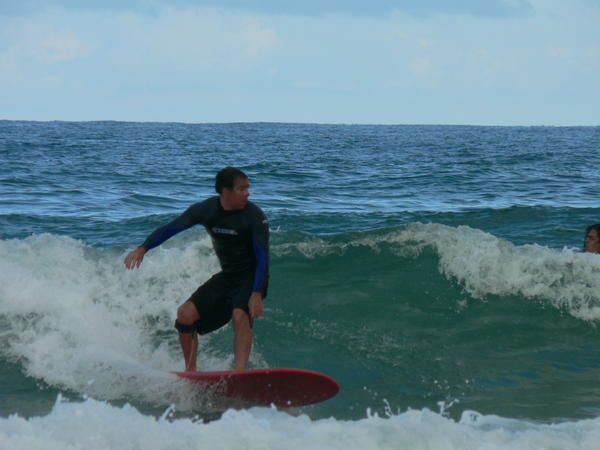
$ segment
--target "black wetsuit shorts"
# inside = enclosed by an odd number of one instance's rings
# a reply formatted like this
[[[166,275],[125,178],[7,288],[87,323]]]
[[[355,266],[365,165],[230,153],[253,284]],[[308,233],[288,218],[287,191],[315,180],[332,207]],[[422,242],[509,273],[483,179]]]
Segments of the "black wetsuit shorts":
[[[233,310],[237,308],[244,310],[250,316],[248,303],[253,290],[254,277],[254,273],[248,273],[234,274],[219,272],[213,276],[196,290],[192,295],[190,299],[194,304],[201,318],[195,323],[198,334],[206,334],[222,327],[230,321],[232,317]]]

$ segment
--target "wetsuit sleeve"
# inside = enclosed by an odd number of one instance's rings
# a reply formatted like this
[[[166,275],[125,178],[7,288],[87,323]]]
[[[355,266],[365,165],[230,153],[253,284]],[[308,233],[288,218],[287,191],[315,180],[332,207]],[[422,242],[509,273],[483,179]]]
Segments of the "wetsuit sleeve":
[[[256,267],[253,288],[253,292],[261,292],[264,298],[267,294],[269,274],[269,227],[267,218],[259,208],[253,221],[252,232],[252,241],[254,253],[256,261]]]
[[[158,246],[175,235],[197,224],[205,224],[210,213],[211,207],[210,203],[211,198],[202,202],[192,205],[180,216],[164,226],[157,229],[149,235],[142,245],[147,251]]]

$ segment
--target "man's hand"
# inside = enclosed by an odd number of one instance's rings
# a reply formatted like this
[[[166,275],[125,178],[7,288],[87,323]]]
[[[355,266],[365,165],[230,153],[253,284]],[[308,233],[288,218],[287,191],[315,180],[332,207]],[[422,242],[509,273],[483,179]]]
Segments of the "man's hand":
[[[248,305],[249,306],[250,318],[254,319],[258,318],[263,312],[263,301],[261,292],[253,292],[250,297]]]
[[[130,252],[125,258],[124,262],[125,266],[129,269],[138,268],[141,264],[143,260],[146,250],[144,247],[138,247]]]

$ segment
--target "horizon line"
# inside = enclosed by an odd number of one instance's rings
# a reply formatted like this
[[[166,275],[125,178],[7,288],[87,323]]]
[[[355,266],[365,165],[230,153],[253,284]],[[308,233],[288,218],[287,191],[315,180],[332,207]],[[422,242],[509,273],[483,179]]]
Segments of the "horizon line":
[[[389,122],[385,123],[365,122],[309,122],[287,121],[215,121],[199,122],[185,121],[129,120],[107,119],[70,120],[60,119],[6,119],[0,118],[0,122],[20,122],[43,123],[123,123],[146,124],[170,124],[193,125],[305,125],[328,126],[406,126],[439,127],[496,127],[515,128],[519,127],[524,128],[567,128],[584,127],[588,128],[599,127],[600,123],[596,124],[584,124],[572,125],[562,124],[558,125],[554,124],[486,124],[452,123],[399,123]]]

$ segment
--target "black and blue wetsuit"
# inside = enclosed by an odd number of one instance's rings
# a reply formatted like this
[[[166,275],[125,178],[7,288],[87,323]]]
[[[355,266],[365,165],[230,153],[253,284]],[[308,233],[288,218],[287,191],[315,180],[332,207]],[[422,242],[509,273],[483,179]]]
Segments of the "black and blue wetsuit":
[[[191,206],[180,216],[171,222],[153,232],[142,245],[147,251],[159,245],[178,233],[196,225],[203,225],[211,237],[215,251],[220,263],[222,271],[214,276],[201,286],[190,298],[195,304],[201,318],[196,325],[197,330],[202,334],[209,332],[222,326],[229,321],[234,308],[240,308],[248,312],[248,300],[252,292],[261,292],[264,299],[267,293],[269,274],[269,231],[267,218],[260,208],[250,201],[243,210],[228,211],[223,209],[219,197],[215,196]]]

